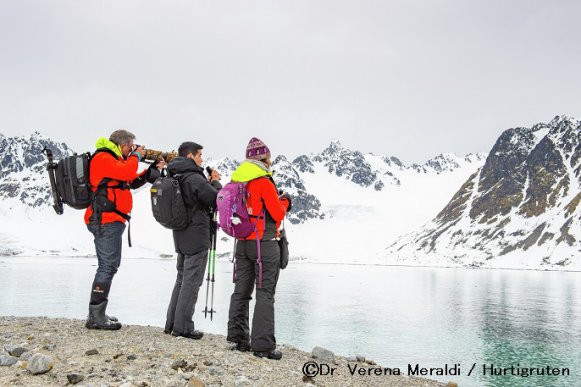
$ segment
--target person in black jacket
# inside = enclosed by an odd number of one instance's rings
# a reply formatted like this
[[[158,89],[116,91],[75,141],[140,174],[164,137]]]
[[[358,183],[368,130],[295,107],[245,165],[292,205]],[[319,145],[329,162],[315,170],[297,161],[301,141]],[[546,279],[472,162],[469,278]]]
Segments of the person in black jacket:
[[[202,169],[202,146],[193,142],[184,142],[178,148],[178,156],[168,164],[167,170],[170,175],[179,181],[182,192],[184,203],[191,212],[190,222],[188,227],[182,230],[173,230],[174,245],[177,253],[177,276],[168,309],[164,333],[195,339],[202,339],[203,333],[194,329],[194,323],[192,319],[199,290],[202,284],[206,267],[211,238],[212,219],[211,214],[216,207],[216,197],[221,185],[218,180],[221,178],[217,172],[212,174],[207,180]]]

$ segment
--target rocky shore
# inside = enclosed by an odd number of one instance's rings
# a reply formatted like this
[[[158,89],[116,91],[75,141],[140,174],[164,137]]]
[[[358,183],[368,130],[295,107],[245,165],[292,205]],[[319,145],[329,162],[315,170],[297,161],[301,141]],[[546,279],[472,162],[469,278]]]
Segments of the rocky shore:
[[[390,371],[361,356],[345,358],[318,347],[310,354],[285,345],[279,346],[285,357],[280,361],[255,358],[251,353],[242,353],[231,350],[224,336],[207,334],[199,341],[169,336],[158,327],[125,325],[120,331],[113,332],[86,330],[83,320],[39,317],[28,318],[14,317],[0,317],[0,386],[62,386],[69,385],[102,387],[172,386],[321,386],[440,386],[445,385],[431,380],[404,376],[386,375]],[[311,377],[304,376],[303,367],[306,362],[326,363],[337,369],[332,375]],[[357,371],[352,375],[350,370],[356,367]]]

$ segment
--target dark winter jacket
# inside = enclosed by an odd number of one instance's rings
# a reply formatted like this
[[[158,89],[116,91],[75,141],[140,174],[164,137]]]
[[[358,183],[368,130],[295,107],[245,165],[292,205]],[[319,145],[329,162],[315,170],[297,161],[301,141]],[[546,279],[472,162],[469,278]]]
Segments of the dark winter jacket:
[[[197,253],[210,247],[210,241],[211,213],[216,207],[216,198],[218,190],[222,188],[219,182],[209,183],[203,172],[203,168],[197,166],[193,160],[183,157],[177,157],[170,162],[167,168],[168,173],[179,181],[185,205],[191,212],[190,224],[185,230],[173,230],[174,243],[176,252],[188,255],[192,255]]]

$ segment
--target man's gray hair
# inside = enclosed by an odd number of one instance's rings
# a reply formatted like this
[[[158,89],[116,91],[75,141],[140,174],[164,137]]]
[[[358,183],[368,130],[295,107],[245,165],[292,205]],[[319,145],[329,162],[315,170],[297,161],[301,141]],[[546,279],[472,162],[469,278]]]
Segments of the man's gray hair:
[[[136,138],[134,134],[128,131],[123,129],[119,129],[111,133],[109,140],[117,145],[128,144],[134,140]]]

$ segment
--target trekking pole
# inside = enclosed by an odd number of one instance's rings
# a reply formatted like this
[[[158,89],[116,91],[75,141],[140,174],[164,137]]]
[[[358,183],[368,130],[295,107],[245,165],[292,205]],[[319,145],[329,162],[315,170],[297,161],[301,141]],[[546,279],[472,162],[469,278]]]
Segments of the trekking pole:
[[[211,280],[211,297],[210,312],[211,320],[213,320],[213,315],[216,311],[213,309],[214,297],[215,273],[216,257],[217,235],[218,229],[216,219],[217,212],[214,212],[214,223],[215,225],[212,243],[211,260],[211,269],[212,267],[211,275],[212,273]]]
[[[209,287],[210,283],[211,261],[211,247],[208,253],[208,262],[207,267],[208,265],[207,275],[206,282],[207,280],[206,299],[205,308],[204,310],[205,318],[207,318],[208,308],[208,307]]]

